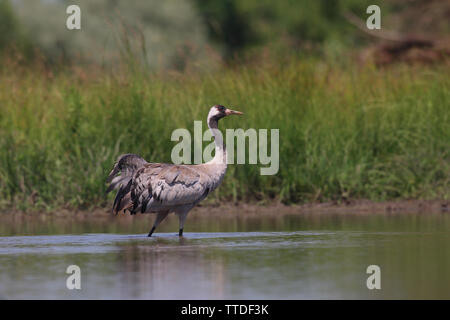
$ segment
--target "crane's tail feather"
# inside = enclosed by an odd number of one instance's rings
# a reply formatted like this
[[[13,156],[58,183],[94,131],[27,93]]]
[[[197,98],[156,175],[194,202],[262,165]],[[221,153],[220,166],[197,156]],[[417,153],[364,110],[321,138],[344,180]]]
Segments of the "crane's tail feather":
[[[112,182],[117,176],[119,174],[128,176],[133,174],[137,169],[148,163],[143,158],[137,155],[133,154],[124,154],[119,156],[116,162],[107,179],[108,183]]]
[[[122,210],[129,209],[132,205],[131,193],[130,192],[133,180],[134,172],[147,163],[144,159],[134,154],[124,154],[119,156],[107,179],[110,184],[106,191],[107,194],[113,190],[118,189],[114,202],[112,210],[115,214]]]
[[[129,181],[126,186],[122,185],[116,195],[113,206],[112,211],[116,214],[128,205],[129,205],[131,201],[130,196],[130,192],[132,181],[130,178]],[[124,201],[122,200],[127,200],[128,197],[128,201]]]

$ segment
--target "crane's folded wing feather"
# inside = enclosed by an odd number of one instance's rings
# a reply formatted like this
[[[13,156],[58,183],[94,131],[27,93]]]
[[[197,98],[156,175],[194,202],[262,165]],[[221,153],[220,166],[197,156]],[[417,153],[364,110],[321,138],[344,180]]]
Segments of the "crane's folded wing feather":
[[[145,212],[148,207],[175,206],[187,204],[193,204],[205,197],[204,193],[208,188],[208,184],[201,180],[202,174],[194,169],[181,165],[154,163],[150,163],[138,170],[134,176],[131,194],[131,198],[134,204],[133,211],[138,211]]]
[[[117,213],[122,210],[128,210],[133,214],[157,208],[183,205],[190,204],[194,204],[206,197],[211,189],[206,174],[193,168],[183,165],[179,165],[160,163],[149,163],[139,156],[132,154],[124,154],[118,158],[107,180],[110,184],[106,192],[118,189],[113,206],[113,212]]]

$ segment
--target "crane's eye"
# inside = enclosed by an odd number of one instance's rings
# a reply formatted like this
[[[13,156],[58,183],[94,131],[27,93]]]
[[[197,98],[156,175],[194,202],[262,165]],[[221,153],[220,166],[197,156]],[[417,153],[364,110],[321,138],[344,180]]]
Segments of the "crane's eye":
[[[221,112],[225,112],[226,108],[223,106],[218,106],[217,109]]]

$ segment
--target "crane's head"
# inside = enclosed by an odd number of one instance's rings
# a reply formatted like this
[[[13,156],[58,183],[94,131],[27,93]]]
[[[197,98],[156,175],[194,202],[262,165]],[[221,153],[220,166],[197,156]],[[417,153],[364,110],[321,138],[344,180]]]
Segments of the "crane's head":
[[[231,115],[243,115],[243,113],[241,112],[232,110],[225,107],[221,105],[214,105],[210,110],[208,115],[208,119],[213,119],[217,121],[218,120],[224,117]]]

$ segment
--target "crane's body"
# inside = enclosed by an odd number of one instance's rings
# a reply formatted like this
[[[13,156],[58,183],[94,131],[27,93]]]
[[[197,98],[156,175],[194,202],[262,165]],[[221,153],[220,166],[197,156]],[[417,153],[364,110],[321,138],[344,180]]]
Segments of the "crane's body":
[[[148,235],[150,237],[158,225],[171,211],[178,215],[180,223],[179,236],[183,235],[183,228],[188,212],[211,192],[219,186],[226,172],[227,167],[226,156],[226,147],[217,131],[219,119],[232,114],[243,114],[237,111],[230,110],[220,105],[212,106],[208,116],[208,125],[213,134],[215,141],[215,157],[207,163],[195,165],[181,165],[162,163],[150,163],[139,156],[134,154],[126,154],[119,156],[108,178],[110,185],[107,192],[118,189],[113,206],[113,212],[117,213],[123,210],[128,210],[132,215],[138,213],[156,213],[155,223]]]

